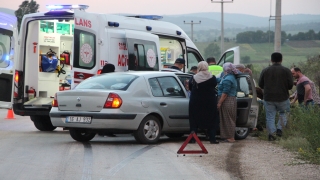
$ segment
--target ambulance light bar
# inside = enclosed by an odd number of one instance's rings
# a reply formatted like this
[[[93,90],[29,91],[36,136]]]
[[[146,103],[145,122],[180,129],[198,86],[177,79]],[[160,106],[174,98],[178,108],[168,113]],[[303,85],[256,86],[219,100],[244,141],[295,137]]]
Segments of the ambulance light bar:
[[[162,16],[154,15],[132,15],[134,16],[129,16],[127,17],[132,17],[146,19],[154,20],[158,20],[164,18]]]
[[[47,9],[52,10],[56,10],[71,9],[81,9],[83,10],[88,9],[89,6],[87,5],[47,5],[47,7],[46,5]]]

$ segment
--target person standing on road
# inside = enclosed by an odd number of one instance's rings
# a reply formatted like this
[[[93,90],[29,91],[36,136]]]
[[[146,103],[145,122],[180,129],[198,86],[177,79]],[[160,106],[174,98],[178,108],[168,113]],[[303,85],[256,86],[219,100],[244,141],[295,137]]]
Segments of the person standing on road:
[[[224,75],[220,78],[220,82],[218,86],[218,101],[217,108],[219,109],[220,125],[220,136],[222,140],[222,142],[227,142],[231,143],[235,142],[235,141],[234,137],[235,133],[237,110],[237,102],[236,98],[237,90],[237,82],[234,74],[238,74],[238,71],[232,63],[228,62],[223,65],[223,69]]]
[[[302,105],[308,106],[309,105],[314,105],[313,97],[312,94],[311,83],[312,81],[301,72],[300,68],[296,67],[291,69],[292,76],[297,80],[296,87],[297,85],[297,92],[292,102],[290,103],[294,104],[298,99],[299,104]]]
[[[261,73],[259,80],[259,85],[263,90],[264,106],[266,113],[266,124],[268,132],[268,140],[272,141],[276,139],[275,135],[282,137],[282,127],[285,127],[287,122],[286,112],[290,112],[289,90],[291,90],[293,86],[293,78],[290,69],[287,68],[281,65],[282,61],[282,53],[276,52],[271,55],[271,59],[272,65],[264,69]],[[279,112],[279,117],[278,124],[276,130],[275,121],[275,117],[278,110]]]
[[[217,84],[216,77],[211,74],[208,70],[208,65],[206,61],[202,61],[198,63],[198,73],[192,77],[189,81],[189,86],[191,93],[189,104],[189,115],[190,131],[197,133],[198,128],[203,129],[208,129],[209,137],[211,144],[217,144],[220,142],[216,141],[217,115],[217,104],[216,93],[215,88]]]
[[[211,74],[212,72],[212,75],[216,76],[220,74],[222,71],[223,73],[223,68],[220,66],[216,64],[216,61],[214,57],[209,57],[208,59],[207,57],[207,62],[209,66],[209,70],[208,70]]]

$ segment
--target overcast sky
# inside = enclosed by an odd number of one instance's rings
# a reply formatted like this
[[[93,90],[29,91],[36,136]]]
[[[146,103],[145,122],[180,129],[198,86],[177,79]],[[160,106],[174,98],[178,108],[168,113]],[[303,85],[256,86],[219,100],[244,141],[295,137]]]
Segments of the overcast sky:
[[[107,13],[113,14],[116,13],[141,14],[169,15],[178,14],[184,14],[202,12],[221,12],[221,3],[211,3],[211,0],[35,0],[40,6],[39,12],[46,11],[45,5],[51,4],[85,4],[89,6],[88,12]],[[239,13],[267,17],[271,15],[275,15],[275,4],[276,0],[234,0],[233,3],[224,3],[224,13]],[[320,14],[320,0],[282,0],[282,15],[295,14]],[[23,0],[1,0],[0,7],[16,10]],[[217,2],[222,0],[213,0]],[[223,0],[227,2],[232,0]]]

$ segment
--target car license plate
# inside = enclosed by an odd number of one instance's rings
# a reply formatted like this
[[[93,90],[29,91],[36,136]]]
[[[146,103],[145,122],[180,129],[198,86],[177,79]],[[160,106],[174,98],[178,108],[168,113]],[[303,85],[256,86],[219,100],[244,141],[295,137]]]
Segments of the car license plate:
[[[66,122],[69,123],[85,123],[90,124],[92,120],[91,117],[87,117],[75,116],[70,116],[66,117]]]

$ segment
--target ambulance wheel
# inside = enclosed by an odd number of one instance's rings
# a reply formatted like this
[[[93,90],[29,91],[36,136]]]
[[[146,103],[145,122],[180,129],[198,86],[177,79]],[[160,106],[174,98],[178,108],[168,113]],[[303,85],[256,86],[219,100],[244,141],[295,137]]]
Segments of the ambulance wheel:
[[[52,131],[56,129],[57,128],[52,125],[52,124],[49,116],[30,116],[31,120],[33,121],[36,128],[41,131]]]
[[[81,142],[86,142],[91,140],[95,137],[96,133],[89,132],[85,129],[74,128],[70,128],[69,131],[71,137],[75,140]]]

